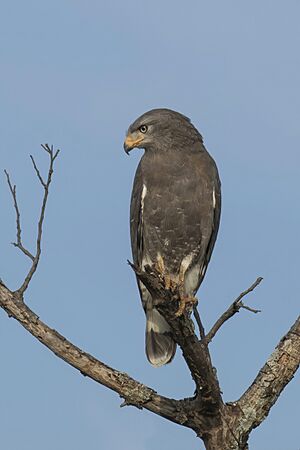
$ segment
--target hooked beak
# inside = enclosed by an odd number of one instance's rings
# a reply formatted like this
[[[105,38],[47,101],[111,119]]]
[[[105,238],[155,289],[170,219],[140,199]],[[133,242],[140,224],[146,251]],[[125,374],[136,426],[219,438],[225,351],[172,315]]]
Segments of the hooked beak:
[[[129,153],[133,148],[138,147],[140,143],[144,140],[144,136],[139,133],[135,132],[136,133],[129,133],[126,137],[124,144],[124,150],[129,156]]]

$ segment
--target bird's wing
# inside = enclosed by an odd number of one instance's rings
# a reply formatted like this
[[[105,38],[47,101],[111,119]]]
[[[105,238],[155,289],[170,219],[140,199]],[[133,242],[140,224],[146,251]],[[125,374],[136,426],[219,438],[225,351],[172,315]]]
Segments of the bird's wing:
[[[198,289],[205,275],[212,253],[216,240],[219,228],[221,211],[221,183],[218,174],[217,169],[215,169],[212,184],[212,194],[213,210],[211,219],[210,230],[210,234],[206,249],[203,256],[201,255],[203,261],[200,262],[202,266],[202,270],[200,274]]]
[[[134,180],[131,199],[130,210],[130,227],[131,243],[133,259],[134,263],[138,268],[142,268],[143,254],[143,203],[143,182],[142,175],[141,162],[137,169]],[[146,288],[137,277],[136,277],[140,295],[144,310],[146,311],[146,305],[147,301],[151,300],[151,296]]]
[[[139,164],[135,175],[132,192],[131,198],[130,211],[130,226],[131,244],[134,264],[140,267],[142,262],[143,240],[142,217],[142,207],[141,202],[143,185],[142,178],[141,165]]]
[[[137,277],[137,282],[142,303],[146,316],[146,352],[148,360],[155,366],[158,367],[169,362],[173,359],[176,349],[176,345],[170,333],[170,328],[168,324],[153,305],[151,295],[142,282]],[[141,164],[139,164],[135,176],[132,193],[130,211],[130,225],[132,252],[135,265],[141,268],[143,263],[144,244],[144,229],[143,216],[144,202],[146,194],[146,187],[143,181]]]

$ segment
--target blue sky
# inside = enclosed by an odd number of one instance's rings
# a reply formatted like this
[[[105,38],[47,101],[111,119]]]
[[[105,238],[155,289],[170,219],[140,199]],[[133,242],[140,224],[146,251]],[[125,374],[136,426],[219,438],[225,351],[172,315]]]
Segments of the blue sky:
[[[1,4],[0,24],[1,84],[0,167],[8,169],[17,185],[23,221],[24,243],[33,247],[41,190],[31,168],[29,153],[33,154],[44,171],[47,159],[38,146],[46,142],[60,148],[46,219],[42,258],[39,270],[27,293],[27,302],[43,320],[81,347],[107,363],[149,385],[162,394],[178,398],[193,394],[193,385],[179,351],[173,364],[154,370],[144,357],[144,317],[133,275],[126,263],[130,255],[128,215],[132,182],[141,151],[132,152],[129,159],[123,152],[122,144],[127,127],[138,115],[154,107],[169,107],[188,115],[204,136],[206,146],[217,162],[223,186],[223,211],[219,237],[205,281],[199,293],[201,313],[207,329],[235,297],[261,275],[265,281],[248,299],[249,305],[264,310],[258,317],[243,311],[222,329],[211,346],[212,358],[217,369],[225,400],[236,400],[251,382],[281,337],[289,328],[299,312],[298,286],[300,246],[298,236],[300,226],[299,193],[299,114],[300,104],[299,1],[251,1],[137,1],[12,1]],[[119,448],[134,450],[203,449],[191,431],[134,408],[119,408],[121,401],[116,394],[83,377],[52,354],[2,312],[0,316],[1,396],[1,447],[10,450],[37,450],[64,449],[115,450]],[[299,374],[286,389],[264,423],[251,434],[250,447],[256,450],[299,450]],[[14,290],[21,282],[30,263],[8,243],[14,240],[15,222],[11,201],[3,176],[0,180],[1,225],[0,242],[0,277]]]

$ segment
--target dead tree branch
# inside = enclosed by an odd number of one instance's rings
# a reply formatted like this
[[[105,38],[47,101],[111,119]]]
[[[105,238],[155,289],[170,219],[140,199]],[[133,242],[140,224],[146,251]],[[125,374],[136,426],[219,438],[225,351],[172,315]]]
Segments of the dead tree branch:
[[[17,200],[16,185],[12,185],[9,174],[6,170],[4,170],[7,180],[8,186],[13,198],[14,207],[16,214],[16,220],[17,234],[16,232],[17,237],[17,241],[12,243],[15,247],[19,248],[23,253],[33,261],[34,261],[34,257],[30,251],[29,251],[23,246],[21,236],[21,232],[22,234],[21,228],[20,213]]]
[[[270,410],[287,384],[290,382],[299,366],[300,360],[300,315],[292,327],[282,338],[276,348],[258,374],[252,384],[246,391],[238,401],[238,405],[242,412],[241,425],[244,431],[241,431],[241,435],[247,430],[248,436],[252,429],[260,425],[262,421],[266,418]]]
[[[0,286],[0,306],[6,311],[9,316],[17,320],[23,327],[56,355],[88,377],[116,392],[129,404],[139,407],[143,407],[176,423],[184,424],[185,419],[184,408],[184,402],[188,403],[188,400],[183,402],[166,398],[157,394],[154,390],[136,381],[124,373],[111,368],[74,345],[63,336],[43,323],[38,317],[24,302],[20,300],[19,296],[12,292],[1,283]]]
[[[6,176],[10,191],[12,195],[16,214],[17,232],[17,242],[13,243],[14,246],[18,248],[27,256],[32,260],[32,264],[20,288],[16,291],[21,298],[26,290],[38,266],[41,253],[41,247],[43,227],[44,220],[50,185],[52,180],[54,162],[59,153],[59,149],[54,152],[53,147],[46,144],[41,146],[49,154],[49,167],[46,183],[43,179],[32,155],[30,156],[34,169],[39,180],[44,189],[44,193],[39,217],[36,244],[36,251],[34,255],[23,246],[21,238],[21,226],[20,213],[17,201],[16,190],[16,185],[12,186],[8,172],[5,170]]]
[[[241,293],[234,301],[230,306],[221,316],[216,322],[211,329],[207,334],[205,339],[207,343],[211,342],[211,341],[223,324],[233,316],[240,311],[241,308],[245,309],[252,312],[256,314],[262,311],[254,309],[246,305],[242,302],[242,298],[251,292],[260,284],[263,279],[262,277],[259,277],[249,288]]]

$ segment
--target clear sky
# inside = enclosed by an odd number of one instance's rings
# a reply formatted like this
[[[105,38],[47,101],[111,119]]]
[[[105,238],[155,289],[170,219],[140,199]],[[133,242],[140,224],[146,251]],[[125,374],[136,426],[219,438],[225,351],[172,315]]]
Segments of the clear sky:
[[[165,0],[57,1],[12,1],[1,2],[0,21],[0,99],[0,167],[8,169],[17,185],[23,220],[24,242],[32,249],[41,190],[32,170],[29,154],[33,153],[41,168],[46,169],[46,158],[39,146],[46,141],[60,148],[47,214],[41,264],[26,296],[27,303],[43,320],[90,353],[152,387],[162,394],[178,398],[193,394],[193,386],[179,350],[173,364],[160,369],[151,368],[144,355],[144,318],[133,274],[125,262],[130,256],[128,217],[130,194],[135,170],[142,151],[134,151],[128,158],[121,147],[127,127],[138,115],[154,107],[169,107],[188,115],[204,136],[206,146],[217,162],[223,186],[223,211],[219,237],[207,275],[199,294],[201,313],[207,329],[236,296],[261,275],[265,281],[247,300],[249,305],[264,310],[258,317],[244,310],[224,326],[211,346],[213,362],[217,369],[225,400],[236,400],[252,381],[280,338],[290,327],[299,312],[299,231],[300,227],[299,190],[300,37],[299,32],[300,3],[296,0],[242,1]],[[191,431],[134,408],[119,408],[121,401],[116,394],[87,379],[53,355],[11,319],[0,312],[1,368],[0,396],[1,448],[8,450],[82,450],[118,450],[198,450],[204,447]],[[254,450],[299,450],[299,375],[288,386],[264,423],[251,434],[250,448]],[[3,175],[0,179],[1,224],[0,243],[0,276],[12,290],[19,286],[30,263],[8,243],[14,240],[15,219],[5,179]]]

